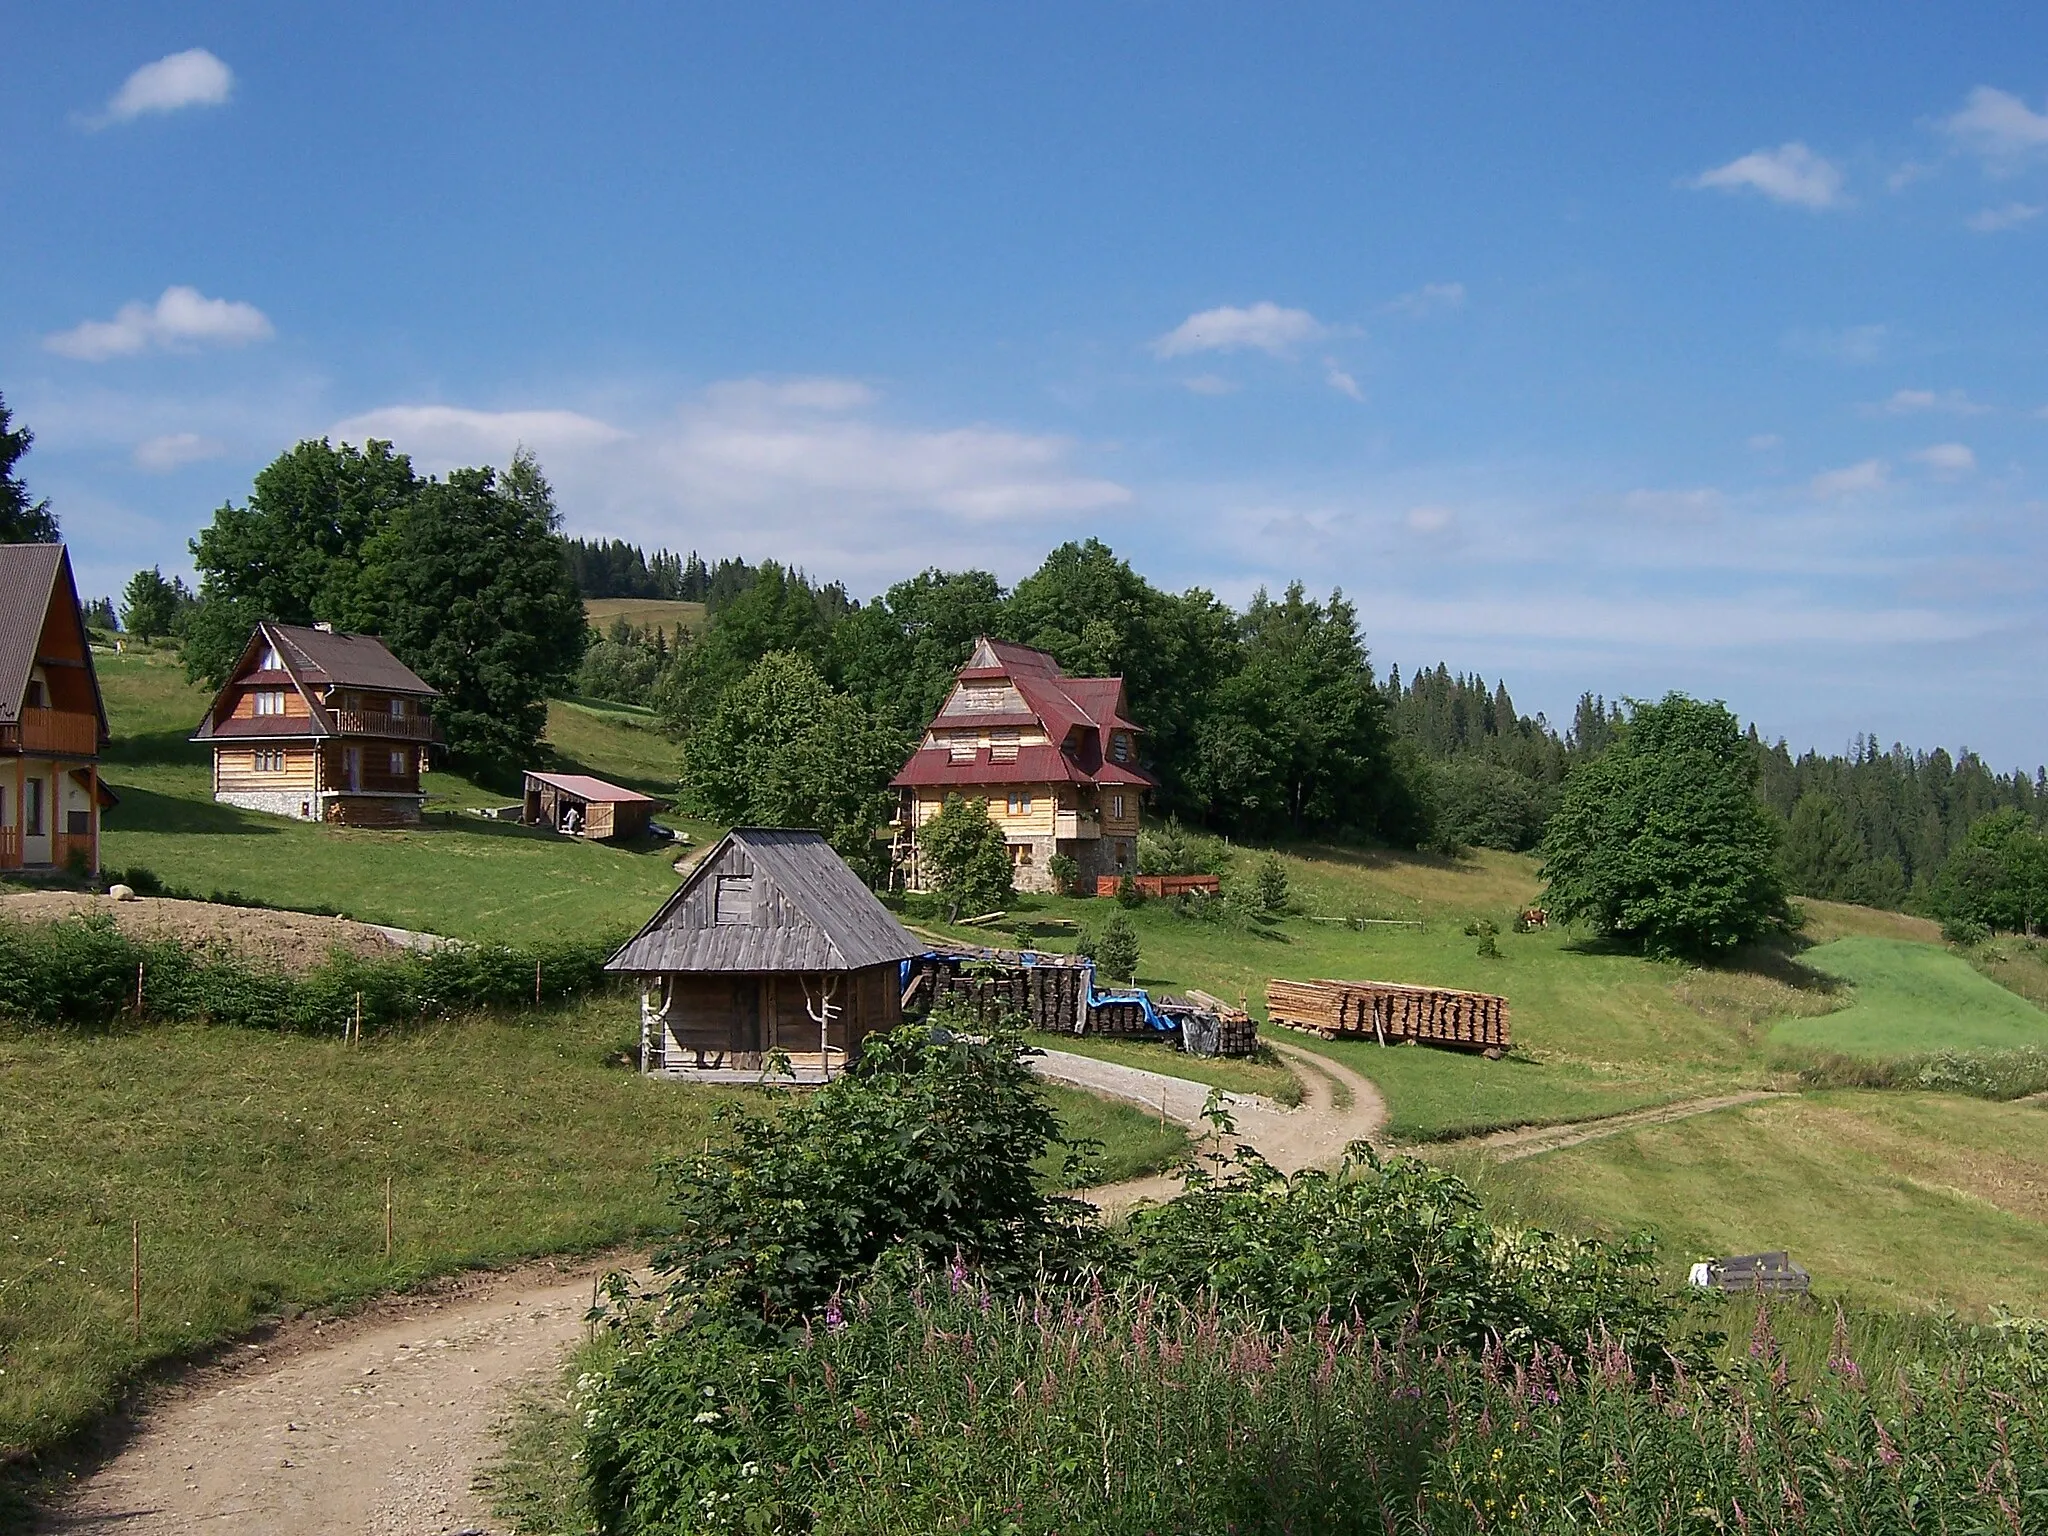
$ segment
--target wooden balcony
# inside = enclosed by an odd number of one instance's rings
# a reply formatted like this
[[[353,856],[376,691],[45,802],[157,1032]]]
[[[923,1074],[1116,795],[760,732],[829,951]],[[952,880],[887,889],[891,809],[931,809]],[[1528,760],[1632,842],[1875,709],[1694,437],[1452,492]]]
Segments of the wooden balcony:
[[[1101,837],[1100,820],[1094,812],[1056,811],[1055,822],[1055,836],[1060,840],[1095,839]]]
[[[341,734],[418,741],[436,740],[433,717],[414,714],[393,716],[379,712],[336,709],[332,713],[338,730]]]
[[[95,716],[46,708],[23,709],[19,720],[0,723],[0,752],[19,753],[48,753],[71,756],[94,757],[98,750],[98,724]]]

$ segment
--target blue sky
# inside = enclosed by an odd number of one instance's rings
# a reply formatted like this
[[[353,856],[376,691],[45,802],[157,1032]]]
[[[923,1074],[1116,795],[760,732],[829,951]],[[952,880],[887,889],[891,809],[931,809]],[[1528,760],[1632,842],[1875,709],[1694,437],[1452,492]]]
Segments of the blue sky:
[[[114,591],[139,563],[184,567],[186,538],[300,436],[390,437],[429,470],[537,450],[574,532],[799,563],[867,595],[925,564],[985,565],[1014,581],[1060,539],[1097,534],[1165,586],[1205,585],[1234,601],[1297,576],[1355,599],[1379,665],[1448,662],[1505,678],[1521,705],[1566,717],[1576,692],[1720,696],[1769,734],[1836,751],[1856,733],[1978,750],[2003,767],[2048,757],[2048,13],[2035,6],[1576,8],[1562,22],[1521,6],[232,6],[17,7],[0,67],[0,392],[39,438],[24,471],[55,502],[87,587]]]

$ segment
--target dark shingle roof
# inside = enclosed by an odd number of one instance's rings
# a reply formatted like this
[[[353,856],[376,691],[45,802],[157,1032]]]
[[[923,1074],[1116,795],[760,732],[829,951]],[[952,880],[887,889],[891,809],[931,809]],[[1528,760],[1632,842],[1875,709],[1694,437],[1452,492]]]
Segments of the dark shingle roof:
[[[337,685],[437,697],[439,692],[404,665],[375,636],[330,632],[311,627],[267,622],[261,627],[278,642],[287,667],[303,682],[314,686]]]
[[[738,828],[719,843],[639,933],[607,961],[607,970],[643,974],[678,972],[847,971],[897,962],[922,952],[924,946],[912,938],[817,832],[787,829]],[[716,922],[719,877],[752,877],[750,918],[743,922]]]
[[[51,596],[64,555],[63,546],[52,544],[0,544],[0,718],[18,719],[24,692],[35,660]]]

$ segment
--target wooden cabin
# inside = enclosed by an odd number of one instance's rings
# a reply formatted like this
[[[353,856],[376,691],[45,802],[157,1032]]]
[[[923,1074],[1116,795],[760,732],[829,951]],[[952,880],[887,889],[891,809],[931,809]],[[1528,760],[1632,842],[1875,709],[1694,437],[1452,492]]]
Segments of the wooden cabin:
[[[58,544],[0,544],[0,869],[61,869],[82,864],[89,873],[99,871],[100,815],[115,799],[98,778],[98,758],[110,735],[67,551]]]
[[[893,1027],[901,1018],[901,963],[923,950],[818,833],[805,830],[742,828],[733,830],[708,853],[643,929],[607,961],[607,970],[639,976],[643,985],[641,1070],[671,1076],[759,1075],[772,1052],[784,1053],[800,1081],[821,1081],[841,1069],[871,1033]]]
[[[550,828],[563,834],[601,840],[645,836],[656,802],[653,798],[588,775],[556,774],[530,771],[525,774],[521,821],[526,825]]]
[[[258,625],[192,739],[212,747],[214,800],[221,803],[297,819],[370,827],[414,824],[420,820],[429,750],[441,740],[431,707],[441,694],[406,667],[375,637],[265,621]]]
[[[916,835],[952,795],[982,798],[1009,845],[1014,883],[1022,890],[1052,891],[1050,860],[1057,854],[1074,859],[1085,889],[1093,889],[1095,878],[1136,872],[1141,796],[1157,782],[1139,766],[1139,728],[1129,720],[1122,678],[1069,678],[1047,653],[985,637],[978,640],[944,705],[928,726],[919,746],[891,784],[901,795],[894,842],[898,867],[908,889],[923,888]]]

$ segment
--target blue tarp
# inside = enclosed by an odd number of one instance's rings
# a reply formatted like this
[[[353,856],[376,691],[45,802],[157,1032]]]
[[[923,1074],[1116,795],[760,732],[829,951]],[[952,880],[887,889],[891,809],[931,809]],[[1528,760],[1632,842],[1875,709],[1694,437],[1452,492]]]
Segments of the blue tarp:
[[[1086,1000],[1089,1007],[1119,1004],[1137,1005],[1150,1027],[1163,1032],[1173,1032],[1178,1026],[1159,1012],[1146,990],[1134,987],[1120,990],[1102,991],[1096,988],[1094,962],[1085,959],[1081,965],[1085,973]],[[916,959],[946,961],[959,959],[958,953],[929,950]],[[906,959],[899,966],[899,989],[908,987],[914,960]],[[1022,965],[1028,968],[1042,963],[1038,952],[1024,951],[1020,956]],[[1068,957],[1062,954],[1058,959],[1065,961]]]

